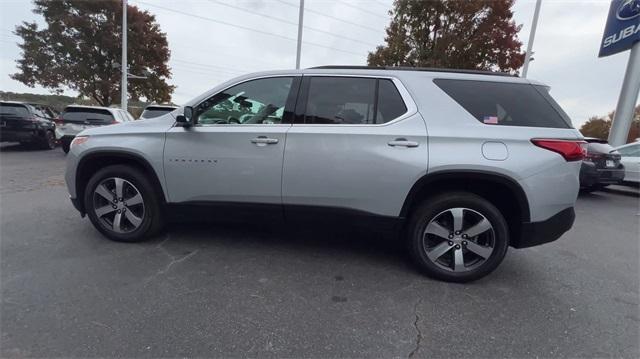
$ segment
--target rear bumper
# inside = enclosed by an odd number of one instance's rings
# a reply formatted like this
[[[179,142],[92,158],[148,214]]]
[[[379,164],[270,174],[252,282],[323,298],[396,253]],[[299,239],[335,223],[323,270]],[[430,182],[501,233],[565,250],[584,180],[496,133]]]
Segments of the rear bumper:
[[[39,130],[34,129],[16,130],[12,130],[2,129],[0,132],[0,141],[5,142],[26,142],[37,141],[42,137]]]
[[[615,184],[623,181],[625,174],[624,168],[621,164],[618,168],[605,169],[599,168],[593,163],[584,161],[582,164],[580,172],[580,187],[590,187],[599,184]]]
[[[566,208],[568,209],[563,210],[546,220],[538,222],[527,222],[522,224],[521,233],[520,237],[511,241],[510,245],[516,248],[525,248],[539,245],[557,240],[559,238],[572,227],[575,219],[575,212],[573,207]]]

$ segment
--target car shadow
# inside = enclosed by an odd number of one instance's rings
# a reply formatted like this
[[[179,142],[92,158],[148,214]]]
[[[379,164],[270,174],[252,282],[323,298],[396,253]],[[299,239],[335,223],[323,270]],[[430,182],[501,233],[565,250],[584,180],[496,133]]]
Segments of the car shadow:
[[[168,226],[166,234],[152,241],[142,242],[153,246],[157,246],[169,241],[180,247],[197,247],[202,248],[222,246],[226,248],[246,248],[267,247],[271,249],[286,252],[293,251],[315,256],[333,256],[360,258],[365,257],[378,265],[391,266],[397,269],[419,275],[419,269],[412,263],[403,239],[394,235],[357,229],[346,226],[337,226],[331,227],[312,225],[263,224],[259,223],[248,224],[244,223],[176,223]]]
[[[0,147],[0,152],[27,152],[44,151],[43,149],[39,148],[35,145],[24,144],[16,143],[3,143]]]

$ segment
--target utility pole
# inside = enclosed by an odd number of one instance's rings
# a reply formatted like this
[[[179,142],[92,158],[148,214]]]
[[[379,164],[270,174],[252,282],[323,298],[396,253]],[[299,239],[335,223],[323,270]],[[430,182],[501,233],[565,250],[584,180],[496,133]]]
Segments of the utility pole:
[[[524,78],[528,77],[527,76],[528,69],[531,58],[533,45],[535,37],[537,26],[541,5],[541,0],[537,0],[533,18],[531,30],[528,42],[527,47],[523,69],[522,76]]]
[[[296,69],[299,69],[300,67],[301,48],[302,44],[303,22],[304,8],[304,0],[300,0],[299,13],[298,30],[297,43],[296,64]]]
[[[128,93],[127,88],[127,78],[128,74],[127,57],[127,0],[122,0],[123,11],[122,12],[122,49],[121,72],[121,108],[127,112],[127,97]]]
[[[625,144],[628,136],[633,119],[635,107],[640,91],[640,42],[636,42],[631,49],[627,67],[619,99],[617,105],[614,117],[610,131],[608,141],[610,145],[615,147]]]

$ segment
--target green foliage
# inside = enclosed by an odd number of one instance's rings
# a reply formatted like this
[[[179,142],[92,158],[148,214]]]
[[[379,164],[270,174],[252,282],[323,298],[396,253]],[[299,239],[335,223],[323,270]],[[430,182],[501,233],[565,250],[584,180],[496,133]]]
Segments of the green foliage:
[[[17,60],[19,71],[10,77],[32,87],[37,84],[53,90],[57,94],[62,93],[64,88],[73,90],[103,106],[108,106],[120,99],[120,71],[118,67],[121,57],[121,36],[122,6],[120,0],[103,0],[99,1],[71,0],[58,1],[34,0],[34,13],[42,15],[47,27],[39,30],[37,23],[24,23],[16,28],[15,34],[22,38],[23,43],[19,45],[22,50],[22,58]],[[169,50],[165,34],[161,32],[154,16],[133,6],[129,6],[127,11],[128,31],[128,58],[129,72],[138,75],[148,73],[148,80],[129,80],[128,92],[134,100],[143,97],[149,101],[168,102],[174,87],[167,84],[166,80],[171,74],[167,64],[169,57]]]
[[[385,45],[368,54],[368,65],[373,66],[412,66],[504,71],[515,72],[521,67],[524,61],[524,53],[521,49],[522,44],[517,35],[521,27],[515,24],[511,8],[515,0],[477,0],[471,1],[449,0],[394,0],[393,18],[386,30]]]
[[[607,139],[608,137],[614,115],[612,111],[608,116],[594,116],[585,122],[580,129],[580,132],[586,137],[593,137],[603,139]],[[640,105],[635,108],[633,121],[627,139],[627,143],[631,142],[640,137]]]

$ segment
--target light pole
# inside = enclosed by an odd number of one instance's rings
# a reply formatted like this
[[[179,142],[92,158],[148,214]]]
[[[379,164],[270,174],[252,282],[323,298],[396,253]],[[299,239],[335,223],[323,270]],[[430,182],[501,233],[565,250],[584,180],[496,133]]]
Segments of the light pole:
[[[526,78],[530,61],[531,61],[532,50],[535,37],[540,10],[542,0],[537,0],[533,18],[532,22],[532,26],[527,46],[522,74],[523,78]]]
[[[122,49],[121,72],[121,108],[127,112],[127,77],[128,73],[127,58],[127,0],[122,0],[123,11],[122,12]]]
[[[298,32],[297,43],[296,64],[296,69],[299,69],[300,67],[301,48],[302,44],[303,22],[304,8],[304,0],[300,0],[299,13]]]
[[[640,91],[640,41],[634,44],[631,50],[625,75],[621,91],[608,139],[609,144],[613,146],[619,146],[626,143],[633,119],[635,106],[637,102]]]

